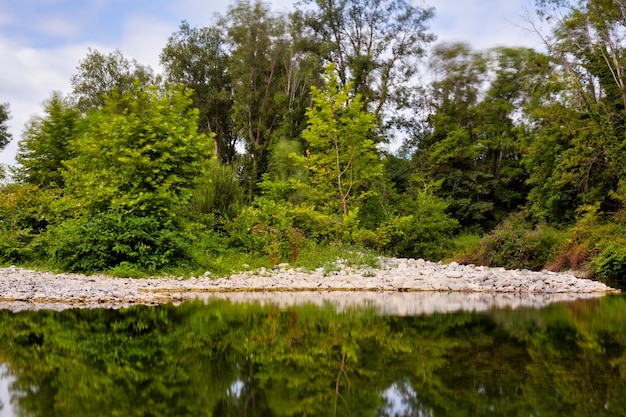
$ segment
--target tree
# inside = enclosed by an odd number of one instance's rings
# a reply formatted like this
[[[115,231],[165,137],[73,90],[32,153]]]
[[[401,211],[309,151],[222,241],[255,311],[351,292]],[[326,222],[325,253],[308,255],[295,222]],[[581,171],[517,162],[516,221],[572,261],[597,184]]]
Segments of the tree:
[[[63,187],[64,180],[62,174],[63,162],[72,158],[73,154],[69,143],[77,134],[81,117],[77,109],[58,93],[54,93],[51,99],[45,103],[44,110],[47,116],[41,117],[35,117],[30,120],[24,132],[16,158],[18,165],[13,171],[14,178],[19,181],[44,187]]]
[[[424,55],[426,45],[435,38],[427,32],[426,22],[434,16],[434,9],[415,6],[411,0],[305,0],[305,4],[311,6],[306,13],[308,26],[313,30],[318,42],[318,52],[326,61],[336,63],[340,84],[344,86],[351,82],[353,90],[361,94],[366,109],[380,119],[398,109],[406,106],[412,83],[419,67],[418,62]]]
[[[253,195],[256,190],[256,185],[268,168],[269,156],[273,140],[273,133],[280,125],[285,109],[281,100],[275,100],[281,89],[281,80],[285,75],[285,63],[289,58],[290,43],[287,36],[285,19],[281,16],[272,16],[267,5],[258,0],[252,4],[245,0],[235,2],[221,23],[227,27],[228,38],[231,45],[231,61],[229,71],[233,84],[233,118],[235,131],[244,141],[248,153],[251,159],[251,165],[247,171],[249,195]]]
[[[12,140],[12,136],[8,129],[7,122],[10,118],[9,103],[0,103],[0,151]]]
[[[112,207],[121,207],[129,212],[165,218],[176,217],[175,209],[189,199],[191,185],[200,172],[202,164],[211,157],[211,147],[202,141],[206,139],[196,132],[198,110],[191,107],[190,92],[185,93],[179,88],[172,87],[162,93],[154,86],[142,90],[132,89],[124,93],[118,93],[105,100],[103,108],[86,116],[81,134],[70,142],[76,156],[65,163],[66,169],[63,173],[67,191],[82,201],[84,207],[90,207],[96,210],[106,210]]]
[[[165,69],[166,81],[170,83],[180,83],[193,90],[193,103],[199,110],[198,126],[200,132],[207,134],[211,132],[215,133],[216,151],[219,159],[224,163],[233,162],[236,154],[236,146],[237,138],[233,131],[232,118],[233,99],[232,94],[232,83],[229,72],[230,57],[228,53],[228,47],[227,40],[222,30],[215,27],[205,28],[193,28],[185,21],[180,24],[179,30],[170,37],[166,46],[161,53],[160,60]]]
[[[183,92],[181,87],[159,91],[157,85],[143,89],[134,88],[122,94],[116,93],[107,98],[100,109],[89,113],[84,119],[80,134],[69,142],[75,156],[64,163],[65,198],[63,202],[66,219],[50,228],[47,233],[49,256],[64,269],[85,272],[101,271],[119,266],[153,272],[158,269],[190,262],[187,242],[183,235],[183,223],[180,213],[191,197],[191,189],[205,164],[212,155],[209,139],[197,133],[197,109],[192,108],[190,93]]]
[[[372,138],[375,125],[375,116],[365,110],[360,95],[351,96],[351,84],[341,88],[334,67],[330,64],[326,69],[324,89],[312,88],[313,105],[307,110],[308,126],[302,135],[307,144],[304,156],[292,154],[295,159],[307,169],[310,175],[309,182],[305,186],[310,190],[312,198],[317,205],[325,208],[334,214],[341,214],[345,219],[353,212],[355,203],[375,193],[372,183],[382,177],[383,167]]]
[[[518,137],[520,128],[517,122],[525,101],[525,78],[533,62],[534,52],[526,49],[498,48],[483,52],[473,51],[467,44],[455,43],[438,45],[434,50],[430,63],[434,78],[430,88],[432,114],[429,119],[430,131],[419,144],[413,157],[419,174],[423,179],[441,185],[435,193],[448,201],[448,211],[465,227],[490,228],[523,203],[526,195],[526,174],[521,164],[523,147]]]
[[[561,216],[563,207],[569,213],[582,206],[599,206],[605,212],[615,212],[623,208],[626,197],[622,192],[626,178],[625,140],[626,110],[626,76],[623,71],[626,64],[626,22],[624,18],[625,3],[621,0],[555,1],[557,0],[537,1],[537,16],[553,22],[553,30],[550,36],[537,32],[542,37],[551,60],[549,64],[555,76],[532,111],[538,137],[531,145],[528,165],[536,165],[545,159],[546,149],[554,156],[554,161],[532,177],[531,207],[535,212],[554,219]],[[553,132],[549,139],[554,146],[544,146],[538,141],[546,139],[545,132]],[[551,184],[553,191],[546,190],[544,184]]]
[[[111,95],[116,91],[122,94],[129,90],[139,86],[143,87],[158,83],[159,78],[155,76],[150,68],[142,65],[134,60],[130,61],[118,50],[107,55],[103,54],[96,50],[89,49],[87,56],[79,64],[77,68],[78,72],[71,77],[71,83],[73,88],[72,95],[78,109],[84,113],[93,108],[98,108],[103,106],[107,97]]]

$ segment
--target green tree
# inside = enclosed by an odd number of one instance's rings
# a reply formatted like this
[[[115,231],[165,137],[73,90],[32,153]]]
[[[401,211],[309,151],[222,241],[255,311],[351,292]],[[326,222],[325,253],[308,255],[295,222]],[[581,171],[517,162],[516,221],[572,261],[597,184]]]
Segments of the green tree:
[[[312,200],[320,207],[325,207],[330,213],[343,215],[346,219],[356,208],[354,204],[377,192],[372,185],[382,177],[383,165],[378,154],[373,140],[375,124],[375,116],[365,110],[360,95],[351,96],[351,84],[341,88],[333,65],[329,65],[326,70],[325,85],[322,90],[312,86],[313,105],[307,110],[308,126],[303,133],[303,138],[307,144],[304,155],[292,154],[295,159],[306,168],[310,175],[308,183],[302,185],[310,191]]]
[[[180,213],[191,197],[191,189],[212,154],[209,139],[197,133],[197,109],[192,108],[191,93],[182,92],[182,86],[161,91],[156,85],[143,89],[133,89],[110,96],[99,110],[90,112],[83,121],[80,134],[71,140],[70,144],[75,156],[64,163],[65,197],[64,203],[67,219],[50,228],[47,235],[50,245],[48,252],[53,260],[65,269],[91,272],[125,265],[153,272],[157,269],[190,261]]]
[[[285,113],[284,102],[276,99],[281,90],[282,80],[285,76],[285,63],[289,59],[290,43],[288,36],[286,19],[281,15],[272,15],[267,5],[258,0],[253,3],[246,0],[240,0],[233,5],[223,19],[222,24],[227,27],[228,38],[232,49],[229,73],[233,83],[233,111],[232,116],[236,133],[243,139],[250,161],[246,174],[250,197],[256,192],[256,185],[268,168],[270,150],[274,139],[273,132],[278,128]]]
[[[420,142],[413,157],[418,173],[424,180],[440,183],[436,193],[447,200],[450,213],[465,227],[490,228],[523,203],[526,195],[526,174],[520,162],[523,151],[522,142],[518,139],[520,128],[518,119],[526,97],[523,83],[535,53],[528,49],[498,48],[483,52],[474,51],[466,44],[455,43],[439,45],[434,49],[430,64],[434,77],[430,90],[431,103],[433,112],[429,119],[430,130]]]
[[[63,162],[72,158],[73,154],[69,142],[76,136],[81,117],[77,109],[58,93],[54,93],[51,99],[46,102],[44,107],[45,117],[32,117],[27,126],[20,141],[16,159],[19,165],[13,169],[14,178],[21,182],[38,185],[46,188],[63,187],[64,180],[62,174]]]
[[[12,136],[8,129],[7,122],[10,118],[9,103],[0,103],[0,151],[12,140]]]
[[[76,156],[65,163],[67,170],[63,172],[67,191],[81,201],[84,207],[92,207],[96,210],[119,207],[132,212],[167,218],[175,216],[175,208],[187,202],[192,183],[199,174],[202,164],[212,156],[211,146],[203,142],[205,138],[196,132],[197,110],[191,107],[191,92],[185,93],[178,87],[168,89],[162,93],[154,86],[141,90],[132,90],[110,96],[100,110],[86,116],[81,134],[70,142]]]
[[[545,159],[545,147],[539,141],[546,139],[546,132],[552,132],[555,138],[548,138],[554,145],[550,151],[556,162],[547,165],[536,175],[530,178],[535,188],[531,194],[531,204],[534,212],[557,219],[564,206],[566,213],[585,205],[599,205],[603,212],[614,212],[624,208],[623,184],[625,179],[626,115],[626,76],[623,71],[626,64],[624,2],[619,0],[557,1],[537,1],[537,16],[552,22],[552,36],[541,34],[551,59],[550,65],[556,76],[552,78],[552,90],[544,89],[543,103],[533,109],[534,120],[538,133],[536,142],[532,142],[528,164],[536,166]],[[543,185],[550,184],[554,190],[550,195]],[[550,104],[549,112],[542,109],[544,103]]]
[[[202,28],[193,28],[183,20],[178,31],[170,37],[166,46],[161,53],[160,60],[165,69],[166,78],[167,82],[176,84],[180,83],[193,90],[193,103],[199,110],[198,126],[200,132],[207,134],[211,132],[215,133],[216,151],[219,159],[224,163],[229,163],[234,161],[236,154],[235,146],[237,138],[233,131],[232,118],[232,83],[229,72],[230,57],[228,53],[228,46],[226,37],[222,30],[216,27]]]
[[[130,61],[118,50],[107,55],[95,50],[89,49],[87,56],[80,62],[77,68],[78,72],[71,77],[72,97],[81,112],[86,112],[91,109],[102,107],[108,97],[116,91],[123,93],[138,86],[148,86],[159,82],[159,78],[154,75],[152,69],[142,65],[134,60]]]
[[[312,30],[318,43],[317,51],[324,60],[335,63],[341,85],[351,84],[354,92],[360,93],[366,109],[374,114],[379,120],[392,115],[396,109],[406,107],[420,62],[424,55],[426,47],[435,37],[427,32],[427,23],[434,15],[434,9],[417,6],[410,0],[305,0],[304,13],[307,24]]]

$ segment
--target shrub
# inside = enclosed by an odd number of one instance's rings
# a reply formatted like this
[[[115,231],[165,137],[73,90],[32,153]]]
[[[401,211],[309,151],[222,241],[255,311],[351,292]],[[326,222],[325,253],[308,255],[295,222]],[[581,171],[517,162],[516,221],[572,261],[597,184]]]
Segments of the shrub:
[[[465,260],[472,263],[494,266],[499,266],[511,269],[527,269],[536,270],[542,268],[553,259],[555,251],[564,243],[565,233],[545,224],[535,224],[525,219],[522,213],[515,213],[508,217],[490,233],[481,238],[477,246],[470,250]]]
[[[97,271],[102,271],[122,266],[128,270],[135,268],[149,272],[154,272],[159,269],[176,266],[190,262],[191,259],[187,242],[172,224],[164,224],[151,217],[140,217],[126,214],[120,211],[110,211],[108,212],[66,221],[52,228],[46,236],[49,246],[48,253],[52,261],[65,270],[90,273]]]
[[[610,244],[602,250],[596,259],[592,262],[591,267],[593,275],[605,279],[613,279],[626,280],[626,247],[624,246],[614,244]]]
[[[59,196],[59,191],[54,189],[43,190],[36,186],[28,184],[10,184],[3,186],[0,190],[0,262],[21,263],[32,261],[37,257],[37,236],[46,230],[50,224],[56,220],[54,205]]]
[[[212,161],[208,166],[205,173],[201,177],[197,179],[195,185],[192,190],[192,195],[190,203],[191,212],[195,215],[201,215],[212,214],[230,218],[236,217],[240,213],[240,208],[243,204],[244,194],[238,180],[236,171],[233,167],[219,164],[217,161]]]

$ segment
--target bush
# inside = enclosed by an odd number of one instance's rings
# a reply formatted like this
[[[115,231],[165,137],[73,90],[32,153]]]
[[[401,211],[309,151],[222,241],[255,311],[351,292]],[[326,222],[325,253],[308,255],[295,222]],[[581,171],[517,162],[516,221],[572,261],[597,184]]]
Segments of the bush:
[[[592,262],[591,267],[593,275],[605,279],[611,279],[626,280],[626,247],[624,246],[614,244],[610,244],[601,251],[596,259]]]
[[[46,231],[49,225],[57,220],[55,212],[54,205],[59,196],[59,191],[53,189],[43,190],[36,186],[28,184],[9,184],[0,188],[0,262],[19,263],[31,262],[37,258],[37,236]]]
[[[232,166],[222,165],[213,160],[208,166],[206,171],[201,177],[197,179],[192,191],[192,197],[190,203],[191,213],[197,217],[203,215],[211,214],[229,218],[234,218],[239,214],[244,198],[244,194],[238,180],[236,171]]]
[[[515,213],[508,217],[490,233],[486,235],[479,241],[478,245],[469,251],[463,260],[467,262],[492,266],[499,266],[511,269],[525,269],[536,270],[541,269],[554,258],[555,251],[565,242],[565,233],[545,224],[535,224],[525,219],[522,213]]]
[[[396,256],[422,258],[433,260],[440,260],[451,252],[453,245],[453,238],[457,231],[459,225],[457,221],[446,214],[447,205],[444,201],[428,191],[418,190],[416,195],[407,204],[405,211],[408,215],[392,217],[382,224],[377,230],[381,245],[378,249],[386,253]]]
[[[65,270],[88,273],[107,270],[122,266],[127,270],[136,269],[151,272],[164,268],[173,267],[189,263],[191,259],[187,242],[171,224],[164,224],[151,217],[141,217],[126,214],[120,211],[112,211],[88,217],[84,216],[80,218],[66,221],[52,228],[46,236],[49,246],[48,253],[52,261]]]
[[[269,257],[270,264],[276,264],[282,261],[288,261],[293,262],[299,254],[304,236],[303,231],[294,226],[294,212],[289,204],[275,201],[262,197],[256,199],[251,206],[247,207],[235,220],[229,229],[230,235],[229,240],[230,246]]]

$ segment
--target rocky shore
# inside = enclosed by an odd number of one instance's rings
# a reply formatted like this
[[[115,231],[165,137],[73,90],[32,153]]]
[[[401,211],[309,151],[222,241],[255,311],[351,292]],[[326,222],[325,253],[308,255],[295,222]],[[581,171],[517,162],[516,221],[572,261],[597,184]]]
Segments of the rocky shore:
[[[326,294],[319,300],[346,299],[348,294],[361,293],[360,298],[382,299],[392,297],[404,299],[403,305],[433,305],[430,301],[446,293],[457,305],[465,300],[473,300],[487,306],[505,302],[522,305],[536,305],[554,301],[593,297],[620,292],[599,282],[575,277],[569,274],[544,271],[510,270],[452,263],[444,264],[412,259],[382,258],[377,268],[352,268],[340,260],[334,268],[309,271],[291,268],[286,263],[270,270],[263,269],[234,274],[226,278],[214,278],[207,272],[204,276],[185,279],[176,277],[142,279],[116,278],[100,275],[58,274],[28,270],[15,267],[0,268],[0,308],[20,309],[31,308],[118,307],[136,304],[151,305],[200,298],[242,298],[242,293],[247,298],[261,301],[278,300],[314,300],[312,294]],[[435,306],[428,311],[439,311]]]

